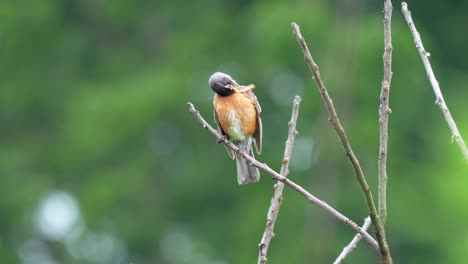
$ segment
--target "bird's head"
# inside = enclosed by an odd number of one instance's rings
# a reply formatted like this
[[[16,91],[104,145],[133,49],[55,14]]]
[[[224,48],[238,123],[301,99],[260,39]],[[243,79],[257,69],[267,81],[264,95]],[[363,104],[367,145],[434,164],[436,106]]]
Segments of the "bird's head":
[[[235,92],[236,90],[235,88],[239,86],[235,80],[234,80],[228,75],[224,73],[220,72],[214,72],[209,79],[209,84],[213,91],[219,95],[222,96],[227,96]]]

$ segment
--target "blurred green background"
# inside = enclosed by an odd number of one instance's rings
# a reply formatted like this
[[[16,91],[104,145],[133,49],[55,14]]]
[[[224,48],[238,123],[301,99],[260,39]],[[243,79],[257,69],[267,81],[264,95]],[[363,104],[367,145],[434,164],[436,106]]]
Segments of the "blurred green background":
[[[292,179],[358,223],[367,215],[364,199],[335,133],[327,121],[327,114],[290,27],[292,20],[299,24],[314,56],[376,198],[378,143],[378,111],[382,69],[383,42],[382,1],[349,0],[321,1],[206,1],[2,0],[0,8],[0,263],[48,264],[69,263],[202,264],[256,263],[257,249],[265,224],[274,182],[265,173],[260,183],[239,187],[236,182],[235,164],[211,134],[203,129],[187,110],[186,102],[191,101],[212,124],[212,92],[207,83],[208,77],[217,70],[228,73],[242,84],[255,83],[257,96],[263,108],[264,148],[259,159],[279,171],[293,96],[297,94],[303,97],[298,125],[299,134],[295,146],[290,169]],[[451,134],[440,111],[400,9],[400,2],[395,1],[393,21],[393,69],[388,164],[388,214],[387,235],[396,263],[457,263],[468,258],[468,191],[468,170],[456,145],[450,143]],[[448,104],[463,136],[468,140],[468,60],[467,1],[416,1],[409,4]],[[269,263],[331,263],[354,235],[353,231],[287,188],[268,256]],[[375,251],[362,242],[345,263],[377,263]]]

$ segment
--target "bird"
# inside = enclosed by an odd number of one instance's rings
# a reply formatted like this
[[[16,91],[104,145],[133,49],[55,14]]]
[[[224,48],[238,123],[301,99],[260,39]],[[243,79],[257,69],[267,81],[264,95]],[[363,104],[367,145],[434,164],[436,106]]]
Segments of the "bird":
[[[215,93],[213,101],[214,109],[214,116],[219,132],[239,148],[241,152],[249,154],[254,158],[254,153],[252,147],[252,141],[255,145],[257,154],[261,155],[262,145],[262,123],[260,115],[261,108],[255,95],[251,90],[255,87],[254,85],[240,86],[230,75],[220,72],[216,72],[210,76],[208,83]],[[260,171],[238,153],[230,149],[225,146],[228,153],[231,158],[236,160],[237,174],[238,185],[241,185],[258,182],[260,178]]]

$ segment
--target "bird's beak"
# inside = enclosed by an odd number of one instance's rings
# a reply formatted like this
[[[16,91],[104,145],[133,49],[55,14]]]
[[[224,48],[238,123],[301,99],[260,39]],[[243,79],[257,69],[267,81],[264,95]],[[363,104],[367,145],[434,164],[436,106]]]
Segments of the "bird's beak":
[[[255,88],[255,86],[254,84],[250,84],[246,86],[242,86],[237,84],[232,84],[227,86],[232,90],[236,91],[237,92],[246,92]]]
[[[238,89],[240,86],[236,84],[229,84],[225,86],[227,87],[227,88],[231,90],[233,90],[237,92],[238,92],[239,89]]]
[[[220,88],[231,90],[237,91],[235,87],[232,87],[234,86],[230,84],[224,85],[220,83],[216,83],[216,86]]]

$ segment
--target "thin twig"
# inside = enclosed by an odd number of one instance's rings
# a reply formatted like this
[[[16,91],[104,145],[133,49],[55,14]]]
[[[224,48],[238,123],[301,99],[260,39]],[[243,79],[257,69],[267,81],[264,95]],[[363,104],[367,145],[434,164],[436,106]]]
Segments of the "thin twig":
[[[310,202],[323,209],[336,218],[363,236],[363,237],[374,249],[379,250],[379,244],[365,231],[361,227],[351,220],[323,201],[317,198],[299,185],[276,172],[264,163],[261,163],[246,153],[242,151],[225,137],[218,133],[212,126],[207,123],[196,109],[192,103],[187,102],[189,110],[202,125],[206,129],[217,138],[217,141],[223,144],[230,149],[234,151],[250,162],[254,166],[264,171],[270,175],[275,179],[290,187],[306,198]]]
[[[266,227],[261,240],[259,244],[259,250],[258,263],[263,264],[267,263],[267,255],[268,249],[270,242],[274,235],[274,232],[273,232],[276,219],[278,215],[282,200],[282,196],[284,185],[282,182],[277,182],[274,186],[275,191],[272,199],[271,200],[271,204],[268,210],[267,217]],[[289,128],[287,142],[286,140],[283,159],[281,168],[280,175],[287,177],[289,170],[288,168],[291,154],[295,139],[298,133],[296,130],[296,125],[299,112],[299,108],[301,100],[300,96],[295,96],[293,103],[293,108],[292,112],[291,119],[288,124]]]
[[[300,32],[299,26],[293,22],[292,26],[294,34],[301,47],[304,54],[304,57],[310,69],[314,79],[318,87],[328,111],[329,115],[329,120],[336,131],[343,146],[346,154],[350,161],[354,169],[356,177],[364,194],[372,222],[379,246],[382,262],[387,264],[392,262],[391,256],[385,234],[385,231],[377,215],[377,210],[374,203],[373,197],[358,160],[353,152],[344,130],[340,122],[332,101],[324,84],[320,76],[319,68],[313,59],[309,51],[306,43]]]
[[[382,83],[380,100],[379,115],[380,142],[379,153],[379,178],[378,197],[379,217],[383,227],[385,226],[387,215],[386,191],[387,189],[387,172],[386,168],[387,158],[388,128],[388,120],[391,109],[389,108],[390,90],[390,86],[392,75],[392,38],[391,29],[392,5],[391,0],[386,0],[384,4],[384,46],[383,67],[384,75]]]
[[[352,240],[347,246],[343,248],[343,250],[337,258],[333,263],[334,264],[338,264],[342,263],[347,256],[355,249],[356,249],[358,243],[361,239],[363,237],[359,234],[356,234],[354,238]],[[364,221],[364,223],[362,227],[363,230],[367,230],[369,227],[371,223],[371,221],[370,217],[366,217]]]
[[[414,39],[414,42],[419,53],[436,97],[435,103],[438,105],[441,110],[452,133],[452,141],[454,140],[458,145],[461,151],[465,161],[468,163],[468,149],[463,139],[451,114],[446,104],[444,99],[440,88],[439,83],[436,79],[429,60],[430,55],[424,48],[420,35],[417,31],[411,16],[411,12],[409,11],[406,3],[402,1],[402,12],[404,15]]]

